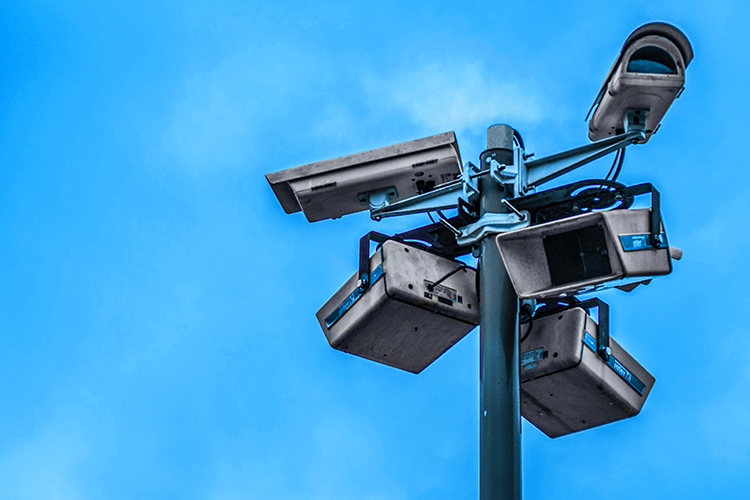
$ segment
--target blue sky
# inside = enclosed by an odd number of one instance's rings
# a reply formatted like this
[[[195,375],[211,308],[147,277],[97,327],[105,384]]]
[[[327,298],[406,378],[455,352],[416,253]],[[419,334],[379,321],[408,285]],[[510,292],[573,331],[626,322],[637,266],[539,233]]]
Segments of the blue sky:
[[[585,116],[625,37],[638,26],[653,19],[671,22],[688,34],[697,55],[687,72],[686,89],[648,145],[629,148],[621,180],[629,184],[651,181],[660,189],[670,242],[686,252],[673,273],[629,294],[609,292],[613,335],[658,379],[642,413],[636,418],[551,441],[527,422],[523,427],[524,498],[694,498],[747,496],[750,453],[750,332],[747,327],[748,172],[744,150],[748,104],[748,7],[743,2],[462,2],[166,2],[6,1],[0,5],[0,339],[0,497],[4,499],[69,499],[130,498],[391,500],[478,497],[478,334],[476,330],[418,376],[331,350],[313,315],[355,270],[358,238],[367,231],[397,232],[428,222],[420,215],[375,223],[366,212],[310,225],[301,214],[284,214],[262,174],[455,129],[464,161],[477,161],[489,125],[506,122],[518,129],[536,158],[588,143]],[[562,179],[568,181],[607,174],[609,159]]]

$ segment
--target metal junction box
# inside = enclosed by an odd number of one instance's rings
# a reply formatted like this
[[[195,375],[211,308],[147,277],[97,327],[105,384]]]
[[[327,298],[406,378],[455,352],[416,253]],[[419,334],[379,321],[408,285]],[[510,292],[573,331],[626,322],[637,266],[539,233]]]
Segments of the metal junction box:
[[[361,293],[357,285],[358,278],[356,274],[319,310],[316,316],[331,346],[340,350],[414,373],[419,373],[469,332],[479,323],[479,306],[476,289],[476,271],[462,263],[397,241],[387,240],[370,259],[370,287]]]
[[[598,326],[583,308],[572,308],[534,320],[531,333],[521,346],[521,412],[525,418],[550,437],[554,438],[638,415],[655,381],[654,377],[610,337],[611,354],[607,362],[596,354],[598,334]],[[526,322],[521,330],[524,336],[530,325]]]
[[[496,237],[496,243],[518,296],[522,298],[549,298],[575,295],[580,293],[629,284],[650,277],[670,274],[672,269],[666,235],[662,226],[660,237],[661,243],[658,249],[653,248],[649,242],[652,216],[650,209],[629,209],[590,213],[538,225],[503,234]]]

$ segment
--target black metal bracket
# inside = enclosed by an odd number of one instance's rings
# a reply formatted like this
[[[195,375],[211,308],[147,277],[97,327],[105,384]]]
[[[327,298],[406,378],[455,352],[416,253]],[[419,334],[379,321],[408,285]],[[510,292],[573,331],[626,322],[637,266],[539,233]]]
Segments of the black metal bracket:
[[[453,258],[471,253],[471,246],[459,246],[456,239],[456,235],[442,222],[436,222],[431,224],[413,229],[405,232],[394,235],[393,239],[404,242],[419,241],[424,243],[427,250],[449,258]],[[459,199],[458,210],[458,214],[454,217],[449,218],[445,221],[453,227],[462,227],[478,220],[477,212],[475,207]]]
[[[597,210],[613,210],[630,208],[633,204],[635,196],[643,194],[651,193],[651,217],[650,244],[655,248],[662,248],[665,243],[661,241],[661,226],[660,193],[650,182],[627,187],[620,183],[612,181],[594,179],[581,181],[552,189],[513,199],[513,205],[520,210],[526,210],[530,212],[533,224],[539,224],[587,213]]]
[[[359,280],[357,284],[358,288],[362,291],[368,290],[370,283],[370,267],[369,263],[370,259],[370,255],[369,250],[371,241],[375,241],[381,244],[388,240],[394,238],[378,232],[372,231],[365,235],[360,239],[359,258]]]
[[[644,183],[626,188],[625,191],[628,196],[633,196],[641,194],[651,193],[651,225],[650,244],[656,249],[662,248],[660,247],[667,242],[661,242],[661,223],[660,200],[660,192],[650,183]]]
[[[472,248],[458,246],[455,235],[440,222],[435,223],[391,236],[374,231],[369,232],[360,239],[359,250],[359,266],[357,287],[363,292],[367,290],[372,283],[370,272],[370,242],[373,241],[382,244],[389,240],[393,240],[436,255],[456,261],[464,267],[468,267],[462,262],[455,259],[456,257],[470,253]],[[446,220],[451,225],[463,226],[476,220],[476,215],[471,206],[467,205],[463,207],[459,206],[459,215]]]
[[[610,314],[609,305],[605,302],[598,298],[593,298],[581,301],[574,297],[568,298],[561,298],[546,302],[535,312],[534,317],[542,317],[554,314],[577,307],[584,308],[589,314],[591,309],[598,308],[598,326],[597,347],[596,352],[604,361],[608,361],[611,355],[610,338]]]
[[[611,355],[610,340],[610,330],[609,305],[605,302],[597,298],[591,298],[576,304],[576,307],[584,308],[588,311],[593,308],[598,308],[598,325],[597,348],[597,353],[603,360],[607,361]]]

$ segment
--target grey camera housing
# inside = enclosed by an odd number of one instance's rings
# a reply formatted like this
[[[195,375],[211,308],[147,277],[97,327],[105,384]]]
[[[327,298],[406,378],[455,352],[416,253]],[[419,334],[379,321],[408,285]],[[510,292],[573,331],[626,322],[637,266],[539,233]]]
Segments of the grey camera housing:
[[[616,286],[620,287],[652,277],[671,273],[672,267],[666,236],[662,224],[660,249],[650,246],[651,209],[629,209],[589,213],[534,226],[499,235],[494,239],[517,294],[520,298],[539,299],[570,296]]]
[[[656,130],[669,107],[685,86],[685,70],[693,58],[693,50],[688,39],[678,28],[666,23],[649,23],[635,30],[627,39],[617,59],[607,76],[594,104],[596,108],[589,122],[589,138],[594,141],[622,133],[626,130],[627,113],[631,112],[631,125],[643,127],[646,138],[640,141],[645,144]]]
[[[414,373],[420,372],[473,329],[479,322],[479,305],[476,289],[476,270],[461,263],[390,239],[384,243],[370,259],[370,274],[373,282],[363,293],[358,290],[358,274],[354,275],[316,314],[328,341],[333,348]],[[456,271],[430,290],[428,285],[433,284],[453,271]]]
[[[613,339],[609,340],[611,353],[607,362],[596,354],[596,342],[598,338],[598,326],[583,308],[572,308],[534,320],[531,334],[521,345],[520,379],[522,416],[550,437],[554,438],[634,416],[640,412],[655,382],[655,378]],[[530,326],[526,322],[520,331],[524,336]]]
[[[286,213],[302,211],[310,222],[332,218],[369,209],[369,194],[381,192],[389,203],[431,190],[435,186],[454,180],[460,176],[461,162],[457,143],[453,131],[426,138],[389,146],[365,152],[304,165],[265,175]]]

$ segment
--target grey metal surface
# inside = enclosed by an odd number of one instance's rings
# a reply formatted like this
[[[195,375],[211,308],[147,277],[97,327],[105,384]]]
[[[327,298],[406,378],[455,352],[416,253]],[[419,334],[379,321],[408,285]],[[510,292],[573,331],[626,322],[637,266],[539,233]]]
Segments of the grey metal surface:
[[[487,149],[513,149],[513,143],[514,129],[508,125],[502,124],[497,124],[488,128],[487,137]],[[511,159],[508,163],[512,163]]]
[[[624,376],[594,353],[594,348],[584,342],[586,332],[594,339],[598,338],[598,326],[582,308],[574,308],[535,320],[531,333],[521,346],[522,356],[526,361],[521,369],[521,410],[524,417],[550,437],[557,437],[635,416],[640,412],[655,382],[654,377],[614,340],[610,338],[611,357],[623,366],[628,372],[645,386],[641,395]],[[537,360],[530,360],[528,353],[541,352]],[[522,330],[522,336],[528,328],[527,323]]]
[[[688,39],[680,29],[668,23],[654,22],[643,25],[630,34],[626,40],[617,58],[609,71],[589,113],[597,106],[607,89],[609,83],[616,69],[620,64],[624,53],[633,43],[644,36],[653,35],[662,36],[674,42],[680,51],[685,64],[686,69],[694,57],[694,51]]]
[[[589,123],[589,136],[592,141],[615,135],[625,128],[623,120],[627,109],[636,109],[647,110],[645,136],[641,143],[647,142],[660,123],[662,118],[685,84],[685,70],[690,60],[686,60],[687,50],[692,60],[692,49],[687,39],[682,32],[670,25],[659,23],[652,23],[650,30],[635,32],[631,35],[620,53],[597,98],[596,108]],[[628,63],[634,52],[645,46],[654,46],[666,51],[676,63],[676,74],[662,74],[631,72],[627,70]],[[675,33],[680,34],[677,43],[673,41]],[[662,30],[657,25],[661,24]]]
[[[501,260],[498,250],[490,236],[480,242],[481,254],[479,258],[480,290],[480,493],[480,500],[521,500],[521,460],[518,329],[518,300]],[[508,208],[500,202],[508,194],[503,186],[494,181],[488,174],[480,178],[480,216],[493,213],[508,213]],[[495,160],[507,164],[513,162],[513,129],[505,125],[495,125],[488,130],[488,148],[494,148]],[[488,154],[484,154],[481,163],[482,170],[489,169]]]
[[[641,131],[631,131],[630,132],[602,139],[594,143],[543,158],[525,162],[526,176],[524,187],[532,187],[540,185],[610,153],[639,141],[644,137]]]
[[[496,236],[495,240],[518,295],[522,298],[548,298],[566,296],[625,285],[649,277],[669,274],[672,268],[667,245],[659,249],[647,248],[637,251],[626,251],[619,236],[644,234],[650,232],[651,209],[631,209],[590,213],[535,226]],[[598,226],[602,226],[606,235],[607,254],[611,271],[605,275],[564,284],[553,284],[544,245],[544,238],[581,228]]]
[[[486,213],[477,221],[461,228],[460,233],[456,239],[459,246],[474,245],[485,238],[495,234],[517,230],[528,226],[530,222],[530,214],[525,211],[520,213],[520,217],[514,213]]]
[[[371,217],[377,220],[388,217],[451,209],[458,207],[458,200],[464,191],[464,186],[461,180],[446,183],[428,192],[415,196],[394,202],[384,207],[380,208],[371,209]]]
[[[326,320],[350,295],[357,287],[358,274],[354,275],[317,313],[318,320],[331,346],[343,351],[414,373],[419,373],[475,327],[479,320],[479,304],[476,293],[476,271],[470,267],[453,274],[435,286],[436,282],[464,264],[389,239],[370,259],[370,272],[375,271],[382,263],[383,275],[328,328]]]
[[[460,157],[454,132],[450,132],[426,138],[333,159],[321,161],[267,174],[266,177],[285,211],[291,213],[302,210],[308,220],[312,222],[369,209],[368,203],[362,204],[360,199],[362,194],[393,187],[398,194],[390,202],[416,195],[419,191],[419,185],[431,182],[437,185],[454,180],[460,176]]]

